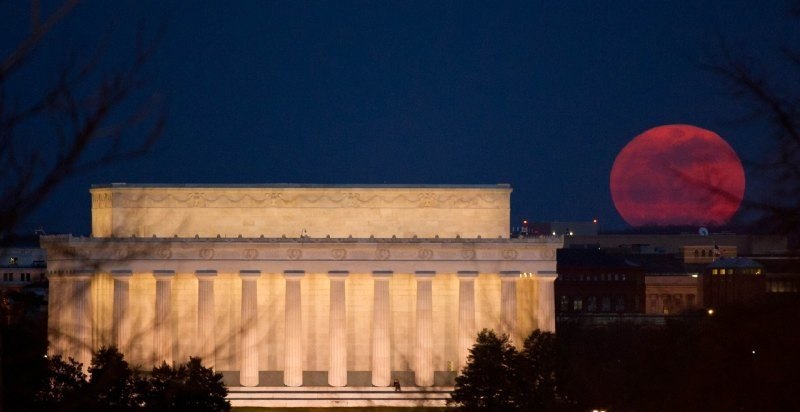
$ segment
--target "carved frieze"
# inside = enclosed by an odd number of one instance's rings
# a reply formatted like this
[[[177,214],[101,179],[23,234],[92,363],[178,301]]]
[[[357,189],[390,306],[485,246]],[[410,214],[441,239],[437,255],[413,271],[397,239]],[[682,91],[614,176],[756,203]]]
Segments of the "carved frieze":
[[[199,257],[202,259],[211,259],[213,258],[215,253],[214,249],[210,248],[204,248],[199,250]]]
[[[420,249],[418,252],[418,257],[423,260],[430,260],[433,256],[433,251],[430,249]]]
[[[383,248],[379,248],[378,250],[377,248],[375,255],[376,255],[376,259],[381,260],[387,260],[389,259],[391,254],[389,250],[390,249]]]
[[[514,260],[516,259],[518,254],[516,250],[512,249],[504,249],[501,254],[502,254],[502,258],[506,260]]]
[[[288,249],[287,254],[288,258],[292,260],[297,260],[301,258],[302,256],[302,250],[298,249]]]
[[[333,259],[338,260],[342,260],[346,258],[347,254],[346,250],[341,248],[337,248],[332,250],[332,255]]]
[[[163,247],[156,250],[156,256],[157,258],[166,259],[170,259],[172,255],[172,253],[171,249],[167,247]]]
[[[255,249],[250,248],[252,249],[246,249],[243,251],[243,255],[245,259],[252,260],[257,258],[258,256],[258,251],[259,250]]]
[[[475,259],[476,255],[476,253],[474,249],[463,249],[461,252],[461,257],[465,260],[471,260]]]
[[[112,195],[116,199],[119,207],[189,207],[193,208],[236,207],[252,208],[275,207],[296,207],[300,205],[329,208],[343,207],[398,208],[494,208],[499,206],[504,196],[483,193],[465,194],[446,194],[427,192],[415,194],[411,192],[394,194],[390,192],[374,194],[367,192],[300,192],[296,190],[287,193],[275,192],[255,192],[250,193],[241,191],[199,192],[176,191],[172,192],[128,192],[123,190],[111,192],[97,192],[92,196],[93,208],[110,208]]]

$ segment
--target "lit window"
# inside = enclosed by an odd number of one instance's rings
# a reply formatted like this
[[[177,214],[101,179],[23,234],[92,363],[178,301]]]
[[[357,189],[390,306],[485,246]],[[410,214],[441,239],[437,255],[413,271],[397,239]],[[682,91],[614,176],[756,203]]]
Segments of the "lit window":
[[[560,308],[562,312],[566,312],[569,308],[569,299],[567,296],[563,295],[562,295],[560,299]]]
[[[582,303],[583,303],[581,298],[575,298],[573,301],[573,309],[575,312],[579,312],[582,311],[582,307],[583,307]]]
[[[9,264],[13,266],[16,266],[18,263],[18,257],[10,257],[9,260]]]
[[[719,270],[717,269],[712,269],[712,275],[717,275],[719,274]]]

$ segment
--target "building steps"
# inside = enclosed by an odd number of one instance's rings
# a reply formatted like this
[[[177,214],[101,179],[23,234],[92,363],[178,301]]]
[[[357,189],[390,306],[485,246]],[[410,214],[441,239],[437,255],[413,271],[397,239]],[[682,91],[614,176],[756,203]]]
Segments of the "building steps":
[[[395,392],[392,387],[245,387],[237,386],[228,388],[229,393],[227,398],[233,407],[445,407],[453,387],[403,387],[402,392]]]

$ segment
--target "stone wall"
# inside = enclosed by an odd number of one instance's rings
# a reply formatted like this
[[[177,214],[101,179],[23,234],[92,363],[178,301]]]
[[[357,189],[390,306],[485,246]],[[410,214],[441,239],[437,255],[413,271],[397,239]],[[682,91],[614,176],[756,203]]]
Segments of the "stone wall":
[[[264,186],[212,186],[198,187],[113,184],[115,185],[92,187],[92,236],[97,237],[174,237],[228,238],[237,237],[298,238],[302,236],[317,238],[370,238],[414,238],[457,238],[507,238],[510,230],[510,194],[512,190],[508,185],[482,186]]]

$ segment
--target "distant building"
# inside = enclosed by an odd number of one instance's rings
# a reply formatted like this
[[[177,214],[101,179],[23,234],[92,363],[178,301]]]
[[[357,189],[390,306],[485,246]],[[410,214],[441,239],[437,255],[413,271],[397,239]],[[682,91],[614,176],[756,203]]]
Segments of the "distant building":
[[[557,236],[594,236],[598,234],[598,225],[597,220],[589,222],[577,221],[579,222],[536,222],[525,220],[518,226],[512,227],[512,237]]]
[[[0,283],[0,313],[5,324],[9,324],[21,319],[32,313],[38,314],[46,312],[46,306],[48,286],[45,261],[46,257],[45,251],[38,247],[38,238],[21,238],[10,247],[0,249],[0,272],[2,276]]]
[[[627,260],[622,256],[610,254],[596,248],[572,249],[559,249],[557,255],[557,271],[559,276],[555,283],[556,303],[556,315],[560,318],[597,314],[644,313],[643,302],[645,293],[644,272],[641,267]]]
[[[800,256],[759,256],[751,258],[764,266],[766,274],[766,293],[800,293]]]
[[[23,239],[23,240],[8,248],[0,248],[0,271],[2,274],[2,281],[0,281],[0,291],[21,290],[22,288],[35,282],[42,282],[46,281],[46,256],[45,251],[38,246],[38,239],[32,240]]]
[[[708,265],[703,274],[703,301],[705,307],[713,308],[730,304],[747,302],[766,293],[766,278],[763,265],[749,258],[738,257],[736,258],[722,258]]]

